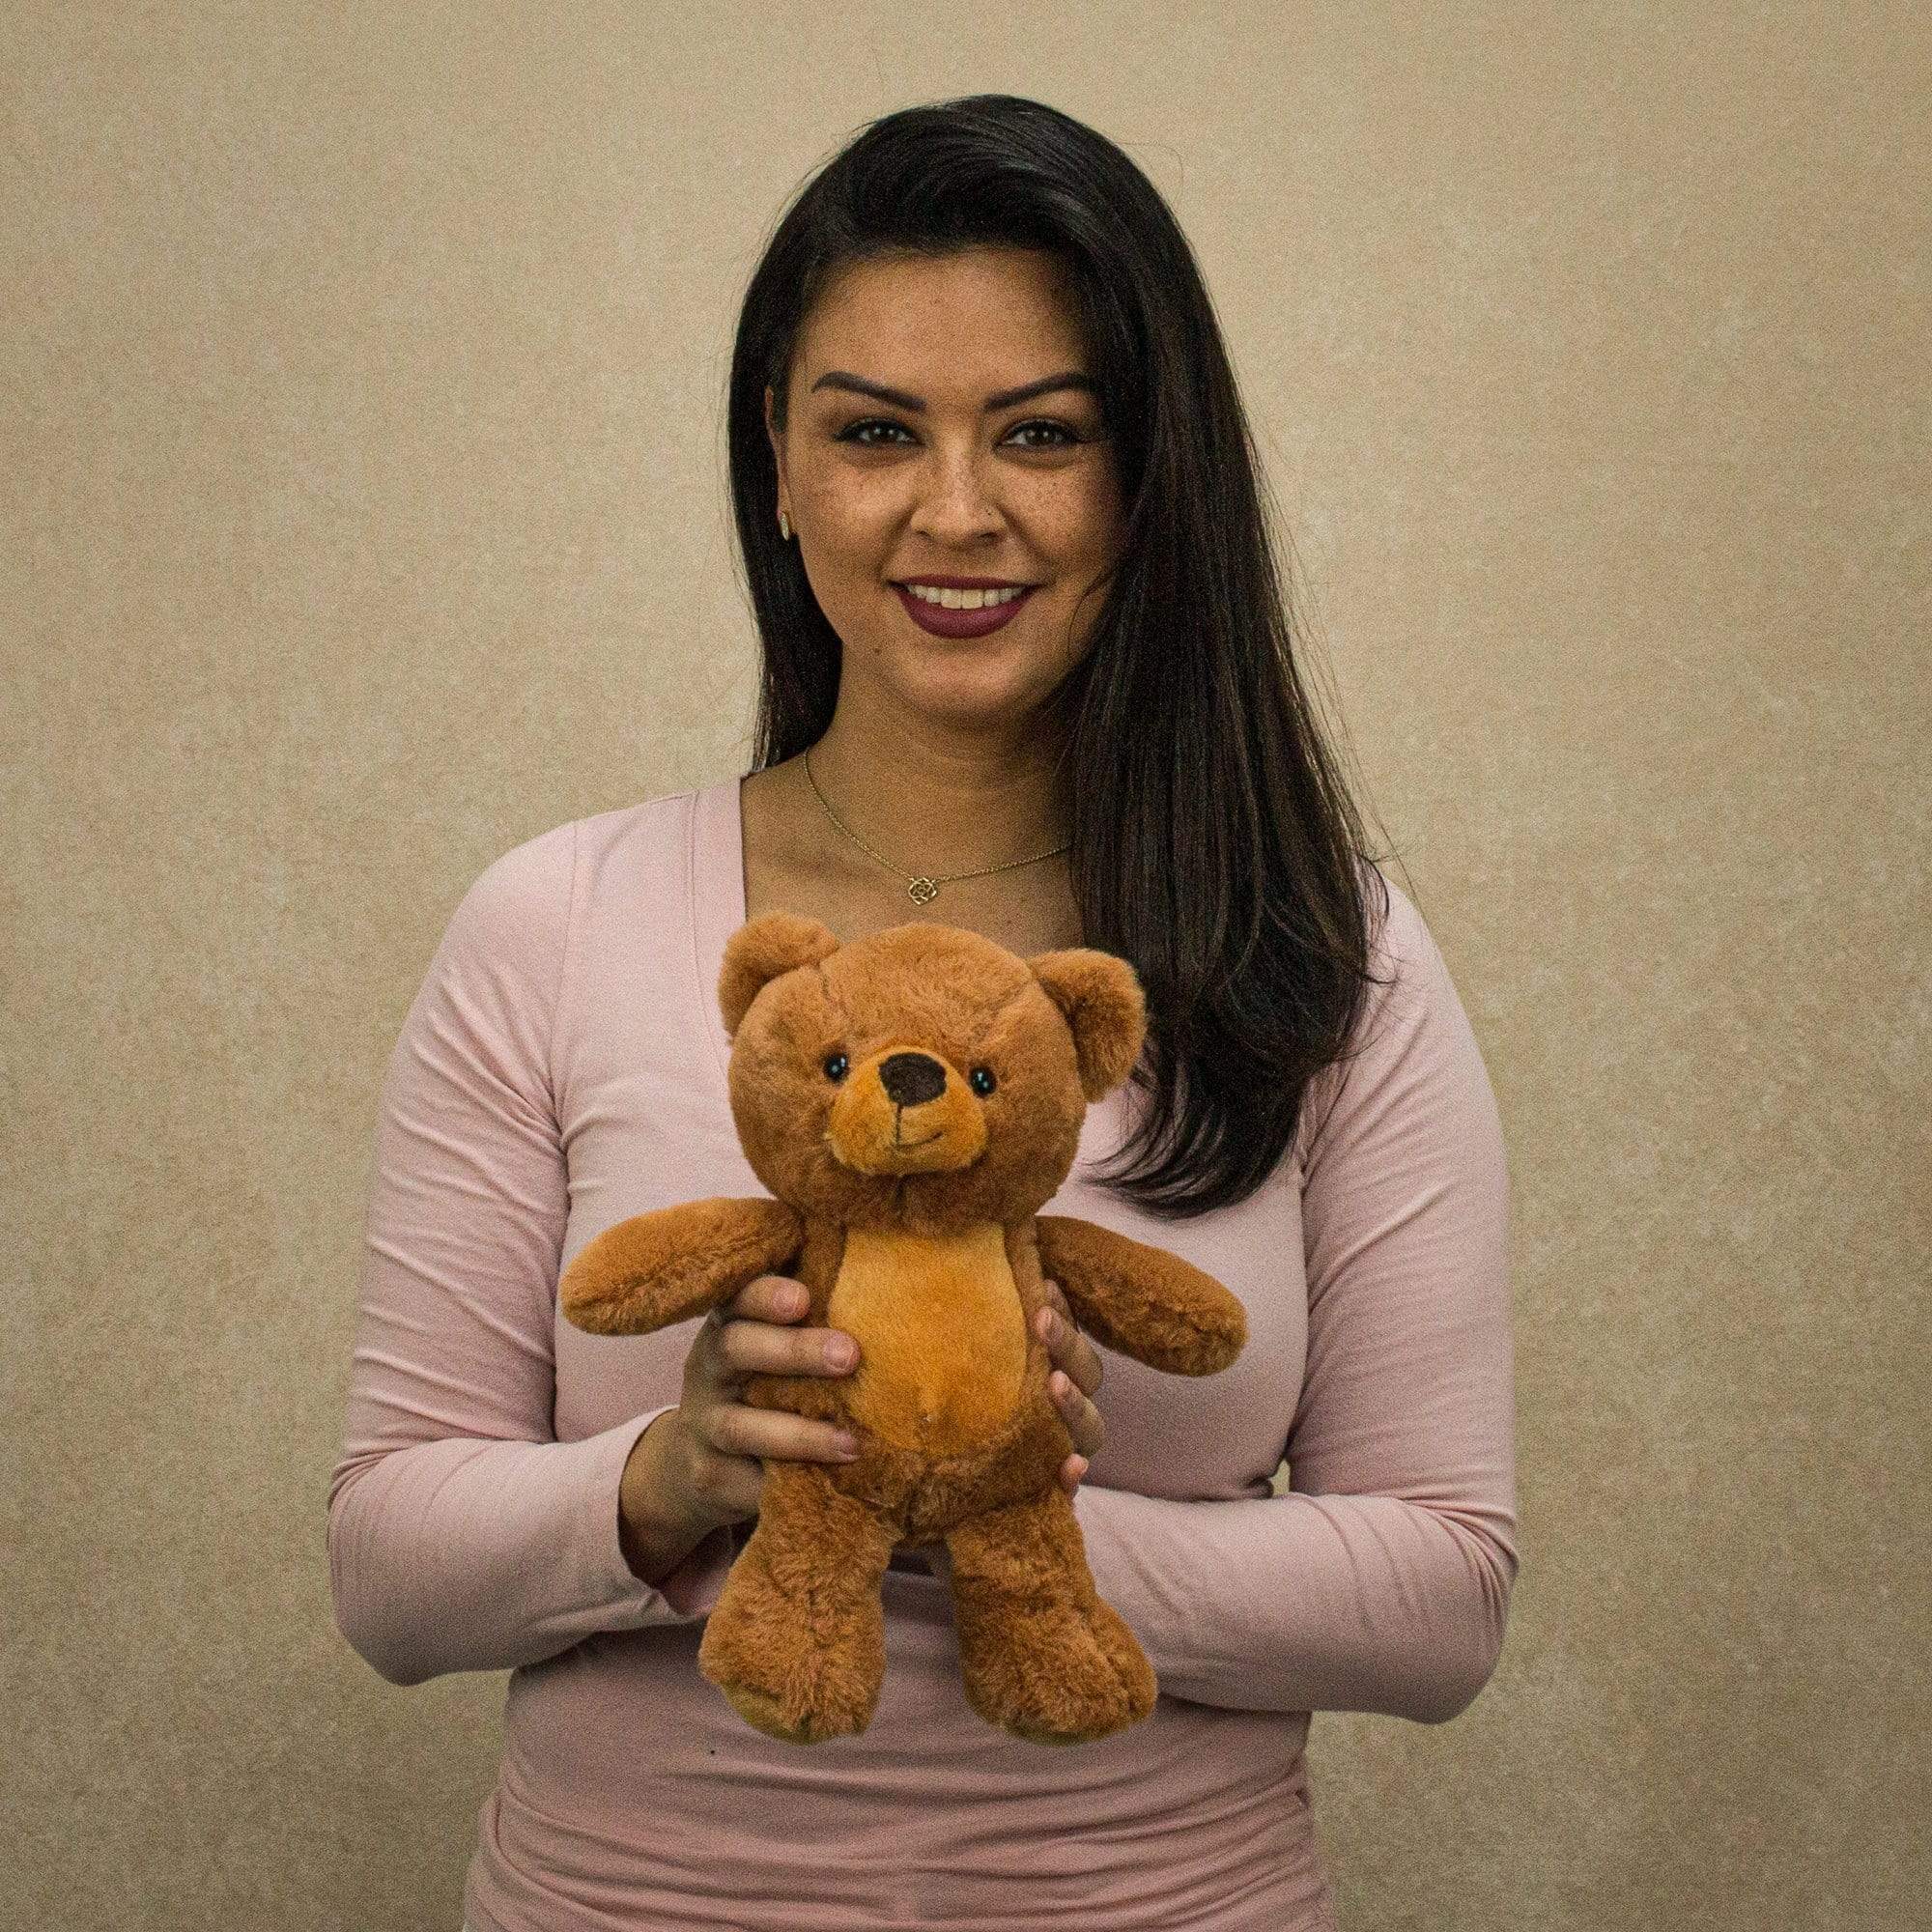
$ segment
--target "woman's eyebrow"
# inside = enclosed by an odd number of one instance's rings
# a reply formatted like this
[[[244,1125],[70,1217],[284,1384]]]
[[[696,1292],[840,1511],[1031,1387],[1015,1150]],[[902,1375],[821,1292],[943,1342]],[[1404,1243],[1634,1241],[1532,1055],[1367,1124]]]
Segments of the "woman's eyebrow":
[[[1022,403],[1052,391],[1077,389],[1098,396],[1098,384],[1083,373],[1069,369],[988,397],[983,410],[988,412]],[[913,412],[923,412],[926,406],[923,399],[847,372],[833,370],[823,375],[811,384],[811,390],[834,388],[867,396]]]

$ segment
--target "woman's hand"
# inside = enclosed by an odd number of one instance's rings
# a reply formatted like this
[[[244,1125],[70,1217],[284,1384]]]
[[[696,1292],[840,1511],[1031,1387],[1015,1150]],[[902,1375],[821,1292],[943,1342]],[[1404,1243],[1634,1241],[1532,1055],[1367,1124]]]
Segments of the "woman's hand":
[[[1074,1446],[1062,1465],[1057,1478],[1070,1500],[1105,1437],[1105,1426],[1091,1398],[1098,1392],[1104,1368],[1097,1350],[1078,1329],[1058,1284],[1048,1279],[1043,1285],[1049,1305],[1035,1316],[1034,1331],[1046,1346],[1052,1366],[1047,1385]],[[940,1580],[950,1582],[952,1562],[944,1543],[922,1547],[928,1568]]]
[[[1073,1451],[1063,1464],[1058,1477],[1070,1499],[1106,1436],[1104,1424],[1091,1398],[1098,1393],[1104,1367],[1097,1350],[1078,1329],[1057,1282],[1046,1280],[1043,1285],[1050,1306],[1035,1316],[1035,1331],[1046,1345],[1054,1369],[1047,1384],[1073,1443]]]
[[[834,1328],[789,1328],[807,1313],[810,1298],[804,1285],[786,1276],[763,1275],[753,1279],[702,1321],[685,1359],[681,1402],[645,1430],[635,1445],[620,1487],[621,1521],[641,1542],[686,1539],[687,1548],[714,1526],[750,1520],[759,1513],[766,1459],[844,1463],[859,1447],[848,1433],[832,1423],[780,1409],[753,1408],[740,1400],[747,1380],[755,1375],[844,1377],[858,1365],[857,1342]],[[834,1352],[841,1343],[851,1353],[843,1362]]]

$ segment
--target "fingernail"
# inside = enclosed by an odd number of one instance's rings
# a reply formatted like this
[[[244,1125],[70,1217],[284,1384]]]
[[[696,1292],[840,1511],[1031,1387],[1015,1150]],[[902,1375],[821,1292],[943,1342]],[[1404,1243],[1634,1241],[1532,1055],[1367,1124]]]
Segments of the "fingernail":
[[[1076,1479],[1084,1477],[1090,1465],[1088,1461],[1085,1457],[1076,1456],[1073,1460],[1077,1465],[1076,1470]]]
[[[857,1359],[857,1345],[848,1337],[839,1336],[828,1340],[824,1349],[824,1356],[828,1365],[840,1370],[849,1369]]]
[[[1043,1341],[1051,1342],[1057,1338],[1059,1327],[1059,1318],[1050,1310],[1044,1310],[1039,1323],[1039,1333]]]
[[[846,1460],[856,1459],[860,1452],[860,1446],[853,1436],[841,1434],[837,1439],[836,1446],[838,1453]]]
[[[1063,1373],[1057,1371],[1049,1378],[1049,1385],[1056,1398],[1065,1400],[1070,1392],[1070,1382]]]

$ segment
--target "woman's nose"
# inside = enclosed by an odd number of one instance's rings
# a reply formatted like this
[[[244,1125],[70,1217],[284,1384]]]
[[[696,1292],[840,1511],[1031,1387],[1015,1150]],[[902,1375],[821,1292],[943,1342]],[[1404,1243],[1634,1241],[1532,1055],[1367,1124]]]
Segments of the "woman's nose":
[[[1004,519],[980,458],[969,452],[936,454],[923,469],[921,495],[914,521],[914,529],[938,541],[956,544],[1000,531]]]

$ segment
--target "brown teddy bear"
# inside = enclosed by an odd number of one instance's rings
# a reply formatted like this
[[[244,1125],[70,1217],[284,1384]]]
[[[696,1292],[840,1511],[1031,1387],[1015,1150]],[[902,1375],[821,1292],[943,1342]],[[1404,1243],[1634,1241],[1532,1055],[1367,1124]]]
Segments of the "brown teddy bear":
[[[819,922],[777,911],[742,925],[726,948],[718,995],[731,1043],[729,1100],[747,1161],[774,1198],[701,1200],[629,1218],[598,1236],[572,1260],[558,1290],[566,1319],[594,1334],[638,1335],[708,1312],[762,1272],[791,1274],[810,1292],[809,1321],[842,1328],[860,1343],[861,1366],[848,1378],[753,1377],[743,1400],[836,1422],[855,1434],[865,1453],[846,1465],[775,1459],[766,1465],[756,1528],[734,1561],[700,1641],[698,1666],[753,1726],[782,1741],[813,1743],[866,1729],[884,1676],[882,1577],[895,1547],[946,1544],[966,1695],[986,1720],[1040,1744],[1096,1740],[1146,1718],[1157,1695],[1155,1675],[1127,1625],[1095,1594],[1072,1504],[1056,1478],[1072,1444],[1045,1386],[1049,1361],[1032,1324],[1053,1279],[1081,1325],[1100,1343],[1158,1370],[1201,1377],[1228,1366],[1247,1338],[1243,1306],[1224,1286],[1177,1257],[1078,1218],[1037,1214],[1070,1171],[1086,1108],[1127,1077],[1144,1043],[1145,998],[1128,962],[1085,947],[1023,958],[964,928],[911,922],[843,945]]]

